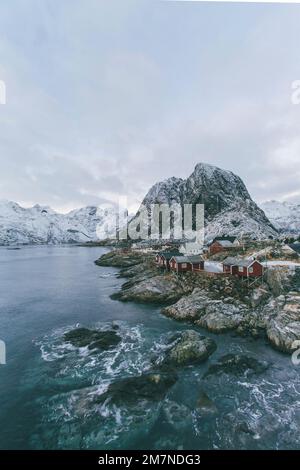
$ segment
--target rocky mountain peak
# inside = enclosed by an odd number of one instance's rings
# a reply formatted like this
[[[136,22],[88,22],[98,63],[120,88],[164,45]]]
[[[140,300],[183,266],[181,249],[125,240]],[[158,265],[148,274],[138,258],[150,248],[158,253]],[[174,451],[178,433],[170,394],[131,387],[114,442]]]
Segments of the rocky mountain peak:
[[[198,163],[195,167],[191,175],[185,180],[173,177],[155,184],[149,191],[142,202],[148,207],[152,204],[172,203],[189,204],[204,204],[205,208],[206,234],[208,238],[225,234],[234,236],[245,235],[249,235],[255,238],[265,238],[269,236],[276,237],[276,231],[261,209],[256,204],[252,199],[245,185],[240,177],[231,172],[206,163]]]

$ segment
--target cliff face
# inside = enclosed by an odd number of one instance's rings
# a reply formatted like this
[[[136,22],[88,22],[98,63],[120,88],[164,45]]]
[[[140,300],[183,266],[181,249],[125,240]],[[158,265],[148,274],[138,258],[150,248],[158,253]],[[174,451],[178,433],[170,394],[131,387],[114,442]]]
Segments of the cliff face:
[[[248,235],[254,238],[260,239],[270,237],[276,237],[277,232],[262,210],[256,204],[251,198],[247,189],[241,178],[233,173],[208,164],[200,163],[196,165],[192,174],[185,180],[173,177],[154,185],[149,191],[143,200],[142,204],[149,208],[151,204],[173,203],[186,204],[204,204],[205,208],[206,238],[209,239],[223,234],[235,236]]]

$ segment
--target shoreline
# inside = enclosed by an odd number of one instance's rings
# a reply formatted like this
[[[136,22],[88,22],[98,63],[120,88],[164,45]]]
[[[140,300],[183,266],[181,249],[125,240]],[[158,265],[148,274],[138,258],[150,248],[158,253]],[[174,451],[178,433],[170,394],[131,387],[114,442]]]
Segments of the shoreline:
[[[210,332],[219,334],[233,332],[241,336],[249,336],[253,338],[265,338],[274,349],[284,353],[291,354],[294,349],[293,344],[300,336],[300,271],[293,276],[285,270],[272,269],[267,272],[266,280],[259,286],[249,286],[234,276],[211,276],[211,273],[184,273],[178,274],[167,272],[163,272],[155,266],[153,254],[147,254],[129,250],[123,251],[118,249],[107,252],[94,262],[99,266],[111,266],[121,269],[116,277],[127,279],[118,291],[109,296],[114,300],[160,305],[162,314],[166,316],[193,326],[198,326]]]

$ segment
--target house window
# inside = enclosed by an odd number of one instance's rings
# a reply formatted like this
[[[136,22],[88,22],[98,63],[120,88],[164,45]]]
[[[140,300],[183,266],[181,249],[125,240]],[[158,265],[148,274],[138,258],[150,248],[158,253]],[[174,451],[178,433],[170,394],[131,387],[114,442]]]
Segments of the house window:
[[[181,267],[182,265],[182,268],[186,268],[187,267],[187,263],[182,263]]]
[[[250,267],[248,271],[250,272],[248,273],[253,273],[253,267]]]
[[[243,273],[244,269],[241,265],[239,268],[239,272],[242,273]]]

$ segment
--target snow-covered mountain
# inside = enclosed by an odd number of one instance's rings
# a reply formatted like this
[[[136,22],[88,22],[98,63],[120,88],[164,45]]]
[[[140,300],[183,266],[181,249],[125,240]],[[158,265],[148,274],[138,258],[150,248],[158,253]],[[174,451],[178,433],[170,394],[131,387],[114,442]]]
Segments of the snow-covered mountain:
[[[155,203],[204,204],[205,208],[205,240],[210,240],[216,236],[228,235],[240,237],[247,236],[258,239],[277,236],[277,232],[264,213],[251,198],[241,178],[231,172],[207,164],[199,163],[195,168],[192,174],[186,180],[179,178],[172,177],[156,184],[149,190],[142,203],[146,208]],[[90,206],[74,210],[66,214],[60,214],[46,206],[35,205],[31,208],[24,208],[15,202],[5,201],[0,201],[0,245],[44,243],[53,244],[93,241],[107,237],[107,228],[115,226],[116,220],[115,209],[111,208]],[[270,215],[271,219],[278,225],[274,218]]]
[[[234,236],[250,236],[257,239],[277,236],[277,232],[264,213],[251,198],[241,178],[229,171],[223,170],[210,164],[198,163],[193,172],[186,180],[173,177],[155,184],[149,191],[141,204],[149,208],[153,204],[169,204],[173,203],[184,204],[205,204],[205,237],[207,241],[217,236],[227,235]]]
[[[15,202],[7,201],[0,201],[0,245],[25,244],[47,244],[70,243],[92,241],[104,238],[106,227],[109,223],[115,222],[115,211],[111,208],[102,208],[91,206],[72,211],[67,214],[61,214],[56,212],[49,207],[45,206],[36,205],[31,208],[24,208]]]
[[[263,210],[269,219],[272,223],[281,233],[295,235],[293,234],[300,235],[300,204],[296,204],[287,202],[281,202],[272,200],[260,204],[260,206]]]

